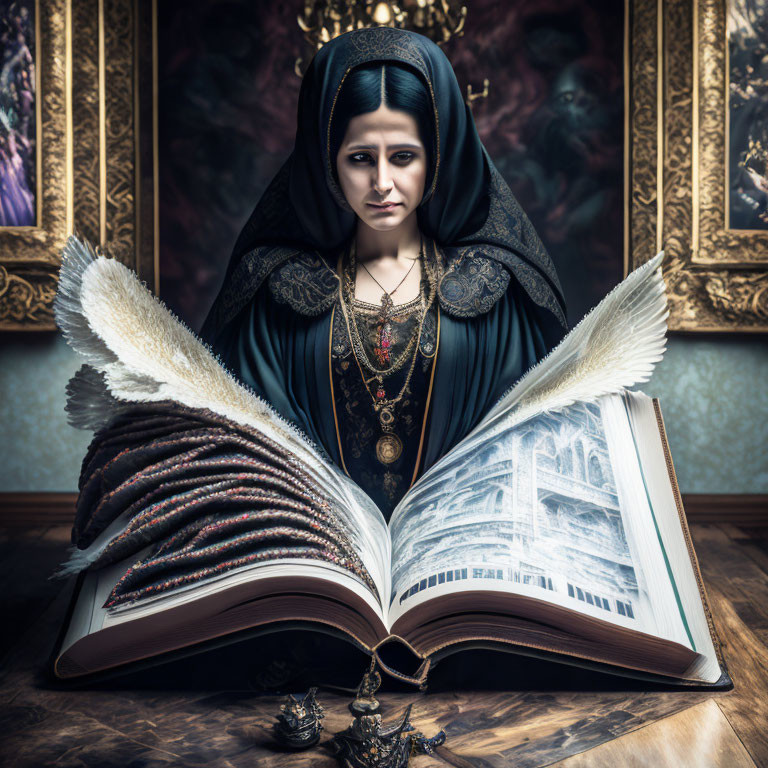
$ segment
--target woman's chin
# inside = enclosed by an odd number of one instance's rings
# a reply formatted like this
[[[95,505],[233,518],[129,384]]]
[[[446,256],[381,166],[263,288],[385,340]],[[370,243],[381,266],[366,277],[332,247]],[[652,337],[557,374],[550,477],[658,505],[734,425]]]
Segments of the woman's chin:
[[[375,215],[366,215],[363,220],[371,229],[382,232],[390,231],[397,228],[403,221],[405,217],[399,211],[397,214]]]

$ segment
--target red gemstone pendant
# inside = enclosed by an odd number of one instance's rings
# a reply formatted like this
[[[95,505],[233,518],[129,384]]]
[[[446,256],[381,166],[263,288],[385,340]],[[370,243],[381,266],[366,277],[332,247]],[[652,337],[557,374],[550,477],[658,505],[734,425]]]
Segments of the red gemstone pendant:
[[[374,350],[379,365],[388,365],[391,359],[392,329],[391,323],[385,317],[382,322],[379,332],[378,344]]]

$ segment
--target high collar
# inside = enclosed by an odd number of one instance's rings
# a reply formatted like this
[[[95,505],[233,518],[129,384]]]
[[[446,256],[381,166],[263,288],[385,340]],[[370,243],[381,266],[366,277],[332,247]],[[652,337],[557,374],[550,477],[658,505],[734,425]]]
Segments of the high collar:
[[[496,260],[483,254],[481,249],[471,246],[459,248],[438,246],[433,240],[427,239],[425,255],[436,265],[438,280],[437,298],[442,310],[457,318],[470,318],[489,311],[507,289],[512,271]],[[339,294],[339,269],[331,269],[326,260],[317,252],[295,251],[283,254],[283,258],[270,273],[268,280],[270,292],[277,301],[288,305],[299,314],[307,316],[318,316],[330,310]],[[345,249],[339,249],[336,253],[337,261]]]

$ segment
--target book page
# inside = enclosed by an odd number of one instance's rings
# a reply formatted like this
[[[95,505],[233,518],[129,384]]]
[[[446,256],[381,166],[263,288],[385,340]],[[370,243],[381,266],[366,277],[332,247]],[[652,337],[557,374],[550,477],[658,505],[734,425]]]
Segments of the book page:
[[[694,648],[701,656],[691,671],[691,676],[713,683],[717,681],[721,672],[703,601],[702,585],[699,581],[700,576],[695,569],[695,556],[687,529],[682,526],[684,514],[664,431],[660,408],[647,396],[639,392],[626,392],[623,398],[633,434],[637,435],[637,449],[644,478],[649,507],[656,523],[659,537],[667,554],[667,566],[674,584],[685,622],[690,634]]]
[[[357,572],[325,559],[307,557],[296,560],[288,551],[266,560],[251,559],[250,555],[257,547],[229,555],[224,568],[215,567],[224,559],[218,555],[219,542],[208,543],[196,549],[186,544],[182,552],[190,558],[198,553],[208,558],[199,566],[192,562],[183,569],[167,570],[159,577],[156,568],[144,578],[142,596],[109,607],[105,606],[117,584],[129,573],[135,564],[150,561],[155,552],[157,544],[152,544],[132,553],[129,557],[88,572],[87,584],[98,584],[95,607],[89,600],[79,600],[70,642],[110,624],[112,620],[129,620],[202,598],[211,590],[222,590],[236,584],[263,579],[278,579],[282,576],[329,581],[354,594],[374,610],[381,623],[389,601],[390,575],[390,538],[384,517],[370,498],[350,480],[339,473],[331,477],[326,489],[336,503],[333,511],[371,579],[365,582]],[[132,518],[131,510],[126,510],[101,533],[89,548],[96,556],[114,541],[119,540]],[[204,578],[195,578],[194,568],[205,568],[207,563],[210,571]],[[169,560],[172,567],[179,558],[160,553],[156,558]],[[162,589],[156,589],[154,584],[163,580]]]
[[[544,600],[614,624],[683,642],[682,626],[668,626],[658,618],[662,612],[652,604],[647,575],[663,564],[660,552],[639,542],[638,526],[642,531],[645,521],[629,521],[630,510],[615,465],[637,464],[635,452],[628,453],[607,437],[603,401],[618,398],[610,395],[593,404],[578,402],[556,413],[542,413],[506,431],[498,429],[493,439],[454,459],[412,492],[395,511],[390,524],[393,546],[392,592],[389,623],[431,597],[465,590],[507,592]],[[672,597],[659,590],[652,595],[654,604],[670,602]]]
[[[89,632],[147,616],[215,594],[237,585],[268,579],[292,578],[305,580],[307,585],[316,580],[331,581],[354,594],[367,605],[383,623],[383,613],[380,606],[366,586],[347,571],[332,564],[322,562],[293,559],[285,559],[276,561],[249,565],[209,579],[201,583],[177,589],[170,593],[147,599],[129,605],[106,610],[100,607],[106,599],[121,569],[113,567],[98,575],[93,615]],[[312,590],[307,588],[307,594],[312,594]]]
[[[336,497],[338,504],[336,510],[350,538],[378,589],[381,607],[384,612],[390,601],[391,573],[391,543],[390,532],[384,516],[373,501],[352,479],[347,477],[337,467],[329,467],[334,470],[333,477],[335,488],[329,482],[325,488]]]
[[[251,564],[210,578],[204,581],[182,587],[128,604],[108,609],[103,606],[115,584],[130,564],[123,561],[86,575],[64,639],[60,648],[60,654],[64,654],[82,638],[105,629],[132,622],[160,616],[176,609],[214,599],[216,608],[201,609],[200,619],[225,612],[234,605],[240,607],[258,597],[268,596],[274,591],[278,594],[285,593],[287,583],[294,585],[288,594],[340,601],[355,611],[381,636],[386,632],[384,614],[379,602],[365,585],[347,570],[326,562],[285,558],[287,559]],[[259,608],[254,611],[254,627],[259,624]],[[242,601],[243,594],[251,594],[250,600]],[[146,548],[141,554],[146,554],[152,548]]]

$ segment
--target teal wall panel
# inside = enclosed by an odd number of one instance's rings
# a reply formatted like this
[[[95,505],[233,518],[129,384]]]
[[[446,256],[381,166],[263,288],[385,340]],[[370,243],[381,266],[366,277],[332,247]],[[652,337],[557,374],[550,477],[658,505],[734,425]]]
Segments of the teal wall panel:
[[[768,493],[768,343],[765,338],[735,337],[702,338],[689,336],[671,336],[665,356],[650,381],[640,387],[646,393],[659,398],[681,492],[707,494]]]
[[[68,346],[60,334],[31,332],[0,335],[0,425],[2,432],[0,443],[0,492],[23,491],[76,491],[81,462],[92,435],[67,425],[65,406],[67,381],[80,366],[81,360]]]

